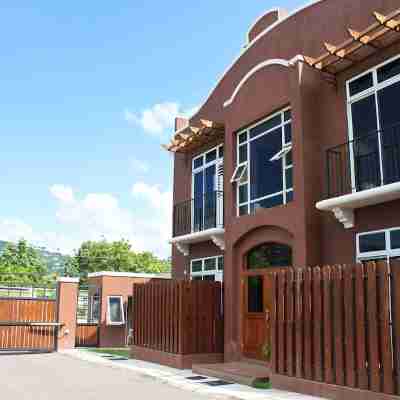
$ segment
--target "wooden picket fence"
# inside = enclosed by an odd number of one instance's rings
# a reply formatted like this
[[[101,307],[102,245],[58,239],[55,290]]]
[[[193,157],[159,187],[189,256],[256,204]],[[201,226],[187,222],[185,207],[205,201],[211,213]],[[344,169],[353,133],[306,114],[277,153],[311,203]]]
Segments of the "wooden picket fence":
[[[99,344],[99,328],[98,323],[77,323],[76,327],[75,340],[75,347],[97,347]]]
[[[198,281],[194,282],[180,281],[152,281],[147,284],[134,284],[133,327],[133,345],[174,354],[184,355],[189,354],[200,354],[223,353],[223,333],[222,288],[221,284],[217,282]]]
[[[271,311],[271,365],[274,373],[309,380],[391,394],[400,394],[399,368],[400,364],[400,260],[393,260],[390,264],[385,261],[343,266],[325,266],[321,268],[292,269],[270,274],[274,306]]]

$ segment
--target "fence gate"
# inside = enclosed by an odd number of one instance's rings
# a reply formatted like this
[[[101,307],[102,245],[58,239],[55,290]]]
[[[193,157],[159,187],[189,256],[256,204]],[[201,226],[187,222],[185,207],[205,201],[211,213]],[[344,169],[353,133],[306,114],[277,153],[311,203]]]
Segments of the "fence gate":
[[[0,284],[0,351],[27,351],[50,352],[55,350],[59,324],[57,323],[56,308],[56,289],[47,287],[28,287],[25,285],[20,285]]]
[[[87,286],[81,286],[78,293],[77,312],[76,338],[75,343],[76,347],[96,347],[99,343],[99,322],[100,312],[101,292],[100,288],[94,285]]]

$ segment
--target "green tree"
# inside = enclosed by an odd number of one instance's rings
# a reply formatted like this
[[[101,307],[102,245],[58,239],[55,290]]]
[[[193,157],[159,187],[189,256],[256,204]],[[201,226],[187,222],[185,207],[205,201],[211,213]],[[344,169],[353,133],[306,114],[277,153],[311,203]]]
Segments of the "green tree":
[[[8,243],[0,256],[0,283],[11,282],[17,282],[23,284],[43,284],[48,281],[46,263],[38,251],[33,247],[29,245],[26,241],[22,239],[17,243]]]
[[[170,262],[158,258],[150,252],[137,253],[133,251],[129,242],[125,240],[111,242],[103,241],[88,241],[83,243],[75,256],[80,276],[85,279],[88,273],[99,271],[138,272],[155,273],[170,271]]]

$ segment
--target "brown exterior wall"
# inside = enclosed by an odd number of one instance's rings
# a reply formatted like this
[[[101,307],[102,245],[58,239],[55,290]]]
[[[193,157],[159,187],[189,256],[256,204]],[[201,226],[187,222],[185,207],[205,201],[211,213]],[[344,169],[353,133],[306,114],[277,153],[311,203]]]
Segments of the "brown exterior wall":
[[[339,44],[349,37],[347,31],[349,27],[360,31],[374,22],[373,11],[388,14],[400,6],[398,0],[323,0],[304,9],[276,26],[244,52],[218,84],[200,110],[190,122],[194,125],[202,118],[225,123],[224,185],[225,223],[225,360],[233,360],[241,357],[241,337],[240,294],[241,286],[240,273],[245,255],[252,247],[267,241],[273,241],[290,244],[293,249],[293,263],[297,266],[342,263],[353,263],[355,259],[355,236],[357,232],[400,225],[400,201],[360,209],[355,214],[356,228],[346,230],[330,213],[317,211],[315,202],[322,200],[325,192],[325,153],[328,148],[344,143],[348,140],[345,82],[351,77],[400,52],[400,44],[379,52],[374,56],[337,76],[336,87],[324,80],[322,74],[301,63],[293,67],[274,65],[259,70],[241,88],[231,105],[224,107],[223,103],[228,100],[243,77],[258,64],[269,59],[280,59],[289,60],[299,54],[316,57],[324,52],[323,42]],[[293,153],[294,167],[294,201],[288,205],[262,210],[251,216],[236,217],[235,188],[230,181],[236,162],[236,131],[288,105],[292,108]],[[191,197],[191,161],[194,154],[175,154],[174,175],[174,205]],[[189,258],[185,257],[173,248],[173,277],[182,279],[191,258],[212,256],[216,250],[211,243],[192,246]]]
[[[144,283],[149,281],[149,278],[137,278],[118,276],[102,276],[98,277],[89,278],[89,283],[101,288],[101,314],[99,326],[99,347],[121,347],[125,346],[128,332],[128,328],[127,324],[120,326],[111,326],[107,325],[107,300],[108,296],[122,296],[125,308],[127,307],[128,301],[128,297],[133,296],[133,283]]]

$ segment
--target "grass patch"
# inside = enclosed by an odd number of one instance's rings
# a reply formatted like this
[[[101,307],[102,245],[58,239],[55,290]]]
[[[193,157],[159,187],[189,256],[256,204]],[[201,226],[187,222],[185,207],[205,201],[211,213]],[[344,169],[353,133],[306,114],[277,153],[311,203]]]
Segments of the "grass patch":
[[[88,349],[88,351],[96,353],[107,354],[129,358],[129,349],[121,348],[120,349],[116,348],[96,348],[92,349]]]
[[[255,379],[252,383],[252,387],[259,389],[271,389],[272,387],[271,383],[269,379],[270,378],[257,378],[259,379]]]

